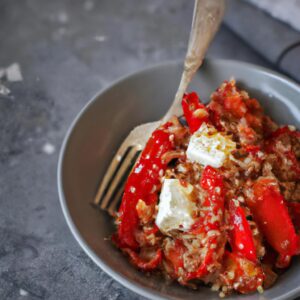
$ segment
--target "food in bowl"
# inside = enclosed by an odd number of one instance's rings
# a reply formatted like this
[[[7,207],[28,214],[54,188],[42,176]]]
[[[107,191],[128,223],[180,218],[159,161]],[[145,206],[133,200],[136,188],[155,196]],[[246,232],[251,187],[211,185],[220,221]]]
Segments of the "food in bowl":
[[[246,91],[239,90],[234,80],[222,84],[211,96],[211,102],[206,105],[202,104],[196,93],[187,94],[183,97],[182,104],[184,115],[181,119],[174,117],[154,131],[126,182],[122,202],[116,217],[117,231],[112,240],[128,257],[132,264],[142,271],[162,274],[168,279],[177,281],[182,285],[193,288],[204,282],[223,297],[235,291],[244,294],[256,291],[262,292],[274,284],[278,276],[290,265],[292,257],[300,253],[299,235],[300,223],[300,133],[292,126],[279,126],[265,113],[257,100],[250,97]]]

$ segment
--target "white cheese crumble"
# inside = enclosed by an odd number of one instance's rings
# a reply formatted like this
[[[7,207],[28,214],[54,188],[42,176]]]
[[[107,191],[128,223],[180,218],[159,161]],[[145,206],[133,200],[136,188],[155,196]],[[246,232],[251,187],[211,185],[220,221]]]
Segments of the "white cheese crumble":
[[[213,167],[218,168],[222,166],[232,151],[235,149],[236,145],[230,138],[217,131],[214,127],[209,126],[205,123],[203,123],[199,130],[194,133],[191,137],[187,150],[186,154],[188,159],[193,162],[196,162],[205,166],[209,165]]]
[[[180,230],[185,231],[189,230],[191,226],[194,222],[192,215],[195,209],[195,205],[189,198],[193,190],[193,186],[189,184],[185,188],[178,179],[164,179],[163,185],[160,196],[160,201],[158,207],[158,213],[155,221],[157,226],[163,233],[168,234],[172,230]]]

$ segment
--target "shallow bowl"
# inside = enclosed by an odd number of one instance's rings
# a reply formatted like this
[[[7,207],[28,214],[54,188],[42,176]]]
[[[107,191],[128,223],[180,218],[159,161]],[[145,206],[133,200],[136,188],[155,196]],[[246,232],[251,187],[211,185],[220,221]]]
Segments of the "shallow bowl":
[[[90,206],[99,183],[115,152],[120,144],[134,126],[159,119],[164,113],[172,102],[181,75],[182,65],[178,62],[170,62],[149,68],[125,77],[99,93],[85,106],[75,119],[68,132],[62,145],[58,168],[58,186],[61,205],[67,222],[75,238],[90,258],[109,275],[131,290],[148,298],[155,299],[219,299],[218,294],[205,287],[195,291],[182,287],[175,283],[170,285],[155,277],[147,277],[130,265],[125,257],[113,245],[107,238],[114,232],[115,228],[112,219],[104,212],[99,212]],[[207,60],[196,75],[189,89],[198,92],[203,102],[207,102],[209,96],[220,84],[223,80],[227,80],[233,77],[237,80],[239,86],[249,91],[250,95],[259,99],[266,111],[273,119],[281,124],[292,124],[299,128],[300,116],[300,90],[299,86],[285,77],[266,69],[242,62],[225,60]],[[246,296],[236,295],[226,299],[292,299],[300,294],[300,260],[295,258],[290,269],[280,277],[275,286],[268,290],[263,295],[255,294]]]

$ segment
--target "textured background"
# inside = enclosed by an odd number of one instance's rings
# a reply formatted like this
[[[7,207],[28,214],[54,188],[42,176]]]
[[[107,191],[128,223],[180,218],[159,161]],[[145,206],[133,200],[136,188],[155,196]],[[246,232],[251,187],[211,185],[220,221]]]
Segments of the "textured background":
[[[191,20],[193,1],[179,0],[166,1],[160,0],[104,0],[100,1],[22,0],[0,0],[0,67],[6,67],[15,61],[20,64],[24,81],[6,84],[11,91],[9,96],[0,96],[0,280],[0,299],[142,299],[120,285],[105,274],[87,257],[74,240],[64,220],[59,203],[56,185],[56,171],[59,148],[69,125],[79,111],[95,93],[121,76],[162,61],[173,59],[183,59],[185,52]],[[229,58],[251,62],[273,68],[226,27],[222,27],[209,51],[209,56]]]
[[[275,17],[286,22],[295,28],[295,29],[300,30],[300,17],[299,19],[300,12],[300,1],[298,0],[290,0],[286,1],[278,0],[246,0],[260,7],[268,12]]]

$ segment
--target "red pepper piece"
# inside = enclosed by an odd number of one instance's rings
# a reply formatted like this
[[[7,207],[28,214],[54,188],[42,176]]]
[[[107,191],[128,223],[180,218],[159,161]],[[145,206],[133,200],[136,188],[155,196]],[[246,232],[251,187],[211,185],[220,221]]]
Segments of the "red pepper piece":
[[[251,261],[256,262],[257,260],[256,251],[252,234],[249,224],[246,218],[245,212],[241,206],[236,206],[233,200],[229,201],[230,225],[234,227],[230,232],[230,242],[233,253],[237,253]]]
[[[277,268],[279,268],[283,269],[289,267],[289,266],[291,262],[291,256],[289,255],[285,255],[279,254],[279,256],[278,256],[275,264]]]
[[[245,103],[242,99],[241,95],[238,94],[238,95],[225,96],[224,99],[224,109],[231,113],[234,117],[238,118],[242,118],[246,113],[247,112],[247,108]]]
[[[245,145],[245,147],[244,147],[246,151],[247,152],[253,154],[251,155],[256,155],[258,151],[259,152],[261,149],[261,147],[257,145]]]
[[[134,168],[127,180],[125,187],[121,205],[119,211],[120,216],[119,219],[120,223],[118,227],[118,238],[120,247],[125,248],[137,249],[139,246],[135,238],[135,233],[139,222],[136,207],[138,200],[142,199],[147,205],[157,201],[157,196],[153,189],[156,186],[160,184],[159,179],[163,174],[167,166],[167,164],[161,159],[164,153],[171,150],[175,147],[173,142],[167,129],[171,124],[168,123],[154,131]]]
[[[193,133],[199,129],[203,122],[208,122],[209,118],[209,115],[207,110],[204,104],[201,103],[199,98],[197,94],[193,92],[189,94],[185,94],[182,101],[182,106],[184,114],[185,117],[190,129],[190,132]]]
[[[247,122],[247,123],[250,127],[254,129],[259,130],[262,128],[262,115],[260,114],[256,115],[253,113],[248,112],[247,114],[246,112],[245,118]]]
[[[218,106],[220,104],[216,104],[211,102],[209,107],[208,108],[209,116],[210,121],[215,128],[219,131],[224,131],[224,129],[221,123],[221,119],[220,114],[215,108],[214,110],[214,106]]]
[[[270,138],[277,138],[284,134],[289,134],[287,135],[293,136],[299,138],[300,138],[300,132],[295,130],[294,131],[290,130],[291,129],[287,126],[283,126],[285,127],[281,127],[276,130],[275,131],[271,133]]]
[[[298,138],[300,138],[300,132],[298,131],[291,131],[289,127],[288,126],[284,126],[271,133],[271,134],[265,145],[265,149],[270,153],[276,153],[280,161],[281,160],[286,158],[290,161],[290,165],[291,171],[295,174],[295,178],[293,179],[298,180],[300,177],[300,163],[297,158],[295,153],[292,149],[284,152],[282,156],[281,152],[277,153],[276,148],[276,144],[278,140],[283,135],[287,135],[291,137]]]
[[[298,236],[296,234],[294,226],[290,217],[283,197],[280,193],[277,183],[275,179],[265,177],[267,178],[261,178],[256,181],[253,187],[254,195],[254,199],[248,199],[247,203],[250,208],[264,235],[271,246],[279,253],[283,255],[295,255],[297,251]]]
[[[208,267],[213,264],[214,260],[213,258],[214,256],[213,255],[216,251],[216,249],[211,249],[209,248],[202,262],[199,267],[195,272],[191,272],[187,273],[186,277],[188,281],[194,279],[199,279],[202,277],[206,276],[209,272]],[[216,242],[216,238],[210,238],[207,244],[209,246]]]
[[[224,190],[223,177],[217,170],[210,166],[206,166],[202,174],[201,181],[201,187],[210,193],[212,197],[213,195],[217,194],[218,201],[221,196],[223,199],[224,194]],[[220,188],[220,192],[217,191],[219,190],[215,188]]]
[[[300,176],[300,164],[296,156],[294,151],[291,150],[291,151],[286,152],[285,155],[291,162],[293,171],[296,173],[297,177],[298,180]]]
[[[126,249],[123,249],[129,256],[132,263],[140,269],[146,271],[150,271],[155,269],[161,263],[162,259],[162,250],[160,249],[158,249],[155,255],[150,261],[146,261],[140,258],[140,256],[134,251],[128,248],[124,248]]]
[[[286,202],[287,206],[288,206],[291,217],[294,224],[297,229],[300,230],[300,203],[298,202]]]
[[[156,234],[159,230],[159,229],[155,223],[154,223],[152,228],[145,228],[144,231],[146,235]]]
[[[253,156],[258,162],[262,162],[263,159],[262,156],[259,156],[258,153],[259,152],[261,151],[261,147],[257,145],[253,145],[249,144],[243,146],[245,151]],[[263,152],[260,153],[263,154]]]
[[[222,282],[222,285],[233,286],[235,290],[243,294],[245,294],[256,291],[258,287],[262,287],[265,277],[262,269],[260,265],[241,257],[237,254],[226,251],[224,256],[223,265],[223,269],[220,275],[220,278]],[[233,283],[239,283],[236,285]],[[227,275],[231,274],[231,276]]]
[[[172,265],[174,274],[171,274],[174,278],[178,277],[179,271],[179,269],[184,267],[183,256],[183,255],[186,250],[183,244],[179,239],[175,239],[174,243],[174,247],[169,247],[166,253],[165,252],[165,256],[168,262]]]
[[[239,119],[243,117],[247,112],[247,107],[242,95],[239,90],[236,86],[234,81],[224,81],[220,88],[217,89],[215,93],[212,94],[212,99],[213,103],[215,101],[221,104],[224,109],[224,113],[228,115],[228,113],[234,117]]]
[[[219,247],[224,247],[224,243],[220,243],[221,235],[221,227],[223,222],[224,208],[224,197],[225,193],[223,180],[223,176],[215,169],[210,166],[206,166],[202,174],[200,185],[209,194],[202,205],[202,217],[199,218],[192,227],[190,231],[193,234],[205,233],[206,241],[205,247],[207,248],[207,252],[202,262],[198,268],[197,271],[188,273],[186,278],[189,280],[196,278],[201,278],[209,273],[209,266],[213,264],[215,260],[219,259],[218,255],[223,255],[223,250]]]

